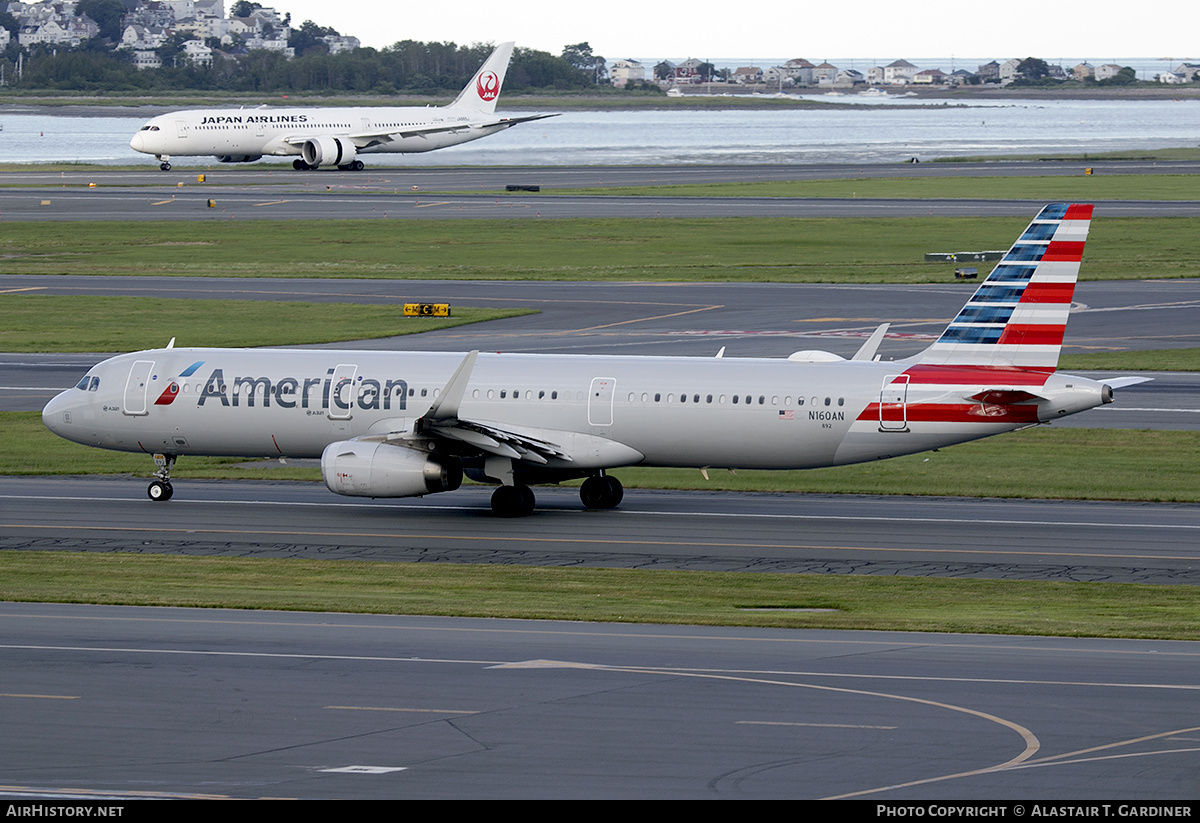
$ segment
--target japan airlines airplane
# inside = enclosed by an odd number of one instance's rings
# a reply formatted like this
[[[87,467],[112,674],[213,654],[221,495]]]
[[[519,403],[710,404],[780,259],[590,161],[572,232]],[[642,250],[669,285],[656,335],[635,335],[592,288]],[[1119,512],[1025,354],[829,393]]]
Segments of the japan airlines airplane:
[[[585,477],[580,496],[586,508],[614,508],[622,500],[622,485],[607,472],[626,465],[792,469],[852,464],[929,450],[1035,425],[1112,402],[1114,388],[1144,381],[1130,376],[1103,383],[1055,371],[1093,208],[1091,204],[1045,206],[937,340],[924,352],[903,360],[879,362],[874,355],[888,328],[883,324],[850,361],[829,352],[799,352],[783,359],[509,354],[167,348],[117,356],[100,363],[43,409],[44,424],[64,438],[95,447],[154,454],[159,469],[148,491],[153,501],[171,498],[170,468],[183,455],[320,457],[324,483],[334,493],[368,497],[403,497],[455,490],[464,476],[499,484],[490,504],[498,516],[529,515],[535,506],[531,485]]]
[[[171,156],[215,156],[219,162],[252,162],[269,156],[299,156],[292,164],[296,170],[310,170],[333,165],[342,170],[362,170],[364,165],[357,155],[374,152],[399,153],[425,152],[475,140],[519,124],[557,115],[539,114],[520,117],[496,117],[495,108],[514,46],[512,42],[499,45],[451,105],[441,107],[277,108],[266,107],[214,110],[188,110],[161,115],[150,120],[130,139],[131,149],[156,156],[163,171],[171,169]]]

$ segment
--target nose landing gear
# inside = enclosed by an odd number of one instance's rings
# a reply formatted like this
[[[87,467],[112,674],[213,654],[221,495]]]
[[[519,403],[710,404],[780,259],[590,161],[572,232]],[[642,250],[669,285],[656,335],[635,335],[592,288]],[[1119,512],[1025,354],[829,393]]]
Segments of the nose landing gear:
[[[156,479],[149,484],[147,491],[149,497],[152,501],[161,502],[169,500],[173,495],[173,489],[170,479],[170,471],[176,460],[176,455],[155,454],[153,457],[158,469],[155,475]]]

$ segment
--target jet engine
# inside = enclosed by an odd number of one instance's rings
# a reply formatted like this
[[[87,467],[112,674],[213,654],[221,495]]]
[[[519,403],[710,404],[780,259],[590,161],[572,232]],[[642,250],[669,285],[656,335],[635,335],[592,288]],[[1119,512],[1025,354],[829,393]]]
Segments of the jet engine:
[[[302,145],[301,152],[303,161],[309,166],[314,168],[324,165],[332,165],[341,166],[353,163],[356,158],[357,151],[352,142],[344,138],[324,136],[307,139]]]
[[[321,461],[322,477],[327,487],[335,493],[351,496],[376,497],[403,497],[455,490],[462,484],[462,463],[453,456],[434,456],[409,448],[377,442],[355,441],[338,441],[324,448]]]

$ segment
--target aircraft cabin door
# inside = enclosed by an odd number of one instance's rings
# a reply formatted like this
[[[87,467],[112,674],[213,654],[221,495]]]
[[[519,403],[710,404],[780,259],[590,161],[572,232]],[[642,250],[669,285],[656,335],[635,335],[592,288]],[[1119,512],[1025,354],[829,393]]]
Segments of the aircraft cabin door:
[[[347,420],[351,418],[357,393],[355,380],[357,369],[357,364],[338,364],[332,375],[328,413],[329,418],[335,420]]]
[[[598,377],[591,380],[588,408],[588,421],[591,426],[611,426],[613,422],[613,406],[615,394],[615,378],[604,378]]]
[[[124,414],[134,416],[147,415],[147,409],[150,378],[154,365],[154,361],[142,360],[136,360],[131,367],[124,392],[123,406],[122,410]]]
[[[907,391],[909,386],[910,376],[906,374],[885,376],[881,390],[879,404],[879,424],[880,431],[889,431],[904,432],[909,431],[907,423]]]
[[[181,139],[186,139],[188,136],[188,121],[180,119],[175,121],[177,130],[177,137]]]

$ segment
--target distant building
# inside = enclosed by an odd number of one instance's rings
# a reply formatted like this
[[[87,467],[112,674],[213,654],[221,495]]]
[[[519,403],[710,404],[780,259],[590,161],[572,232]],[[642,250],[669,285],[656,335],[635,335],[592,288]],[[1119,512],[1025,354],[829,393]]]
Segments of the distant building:
[[[1193,82],[1200,79],[1200,64],[1186,63],[1181,63],[1176,69],[1174,73],[1185,79],[1185,82]]]
[[[812,74],[814,83],[818,85],[833,85],[837,76],[837,67],[827,62],[824,62],[814,68]]]
[[[795,58],[785,62],[782,68],[785,74],[789,77],[795,85],[808,86],[813,84],[813,71],[815,67],[812,63],[802,58]]]
[[[763,73],[760,67],[738,67],[733,73],[733,81],[738,84],[758,84],[763,82]]]
[[[614,87],[624,88],[631,84],[635,85],[645,82],[645,67],[640,62],[630,59],[615,60],[609,71],[610,82]]]
[[[917,68],[914,64],[902,59],[893,62],[884,67],[883,78],[884,83],[890,85],[903,85],[909,83],[917,72]]]
[[[996,83],[1000,82],[1000,64],[994,60],[988,63],[978,66],[975,75],[979,80],[980,83]]]
[[[844,69],[837,73],[834,85],[844,87],[864,84],[866,80],[865,76],[857,70],[853,69]]]
[[[321,38],[331,55],[353,50],[361,47],[361,43],[358,38],[350,36],[330,35],[326,35]]]
[[[934,68],[921,71],[914,75],[912,81],[914,85],[918,84],[925,85],[943,85],[947,84],[947,75],[939,69]]]

